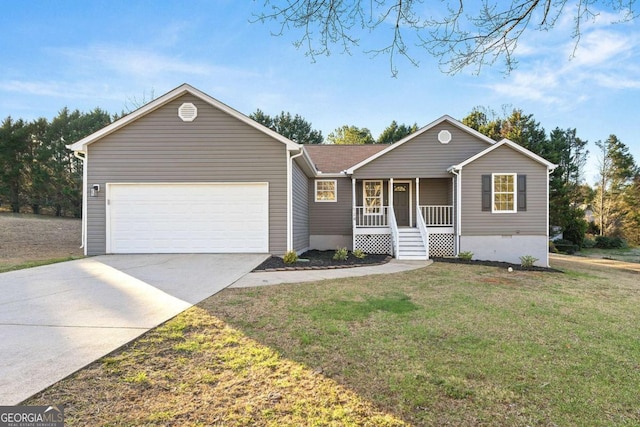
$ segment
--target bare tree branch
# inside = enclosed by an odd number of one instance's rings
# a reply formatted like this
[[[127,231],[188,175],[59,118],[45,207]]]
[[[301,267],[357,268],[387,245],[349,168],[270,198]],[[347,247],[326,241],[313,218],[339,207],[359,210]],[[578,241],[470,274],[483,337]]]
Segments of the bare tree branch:
[[[554,28],[561,15],[573,13],[574,27],[572,35],[576,48],[580,41],[583,23],[598,17],[598,10],[605,8],[621,17],[613,23],[630,21],[638,17],[636,0],[514,0],[503,2],[496,0],[441,0],[440,4],[426,4],[421,0],[264,0],[264,11],[253,22],[276,22],[280,29],[272,34],[280,36],[291,31],[301,33],[294,43],[297,47],[305,46],[306,52],[315,62],[316,55],[331,55],[331,46],[339,45],[343,53],[351,54],[352,48],[360,46],[363,38],[376,31],[387,31],[389,42],[379,47],[363,48],[364,52],[374,56],[389,55],[391,75],[397,75],[396,59],[399,55],[415,66],[419,65],[417,58],[422,50],[437,58],[443,72],[454,74],[471,67],[477,74],[486,66],[503,60],[506,74],[518,66],[515,54],[519,40],[526,30],[546,31]]]

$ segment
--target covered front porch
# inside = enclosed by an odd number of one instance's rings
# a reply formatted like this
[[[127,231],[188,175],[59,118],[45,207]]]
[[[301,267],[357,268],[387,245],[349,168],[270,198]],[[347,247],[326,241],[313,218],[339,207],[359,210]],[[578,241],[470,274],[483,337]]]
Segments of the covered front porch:
[[[417,178],[352,179],[353,203],[353,248],[369,253],[388,253],[399,259],[426,259],[436,256],[452,256],[456,254],[455,219],[456,212],[454,207],[455,177],[445,178]]]

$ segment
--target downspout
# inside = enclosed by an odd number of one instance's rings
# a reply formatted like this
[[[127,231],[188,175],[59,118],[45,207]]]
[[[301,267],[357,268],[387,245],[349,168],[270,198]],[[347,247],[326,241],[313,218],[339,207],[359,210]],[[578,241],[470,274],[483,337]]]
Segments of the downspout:
[[[298,154],[288,156],[289,160],[287,164],[287,193],[288,197],[287,220],[287,252],[293,250],[293,160],[298,157],[303,155],[304,153],[303,149],[301,148]]]
[[[82,195],[82,215],[81,244],[80,248],[84,249],[83,253],[86,257],[87,254],[86,239],[87,229],[87,222],[86,218],[87,212],[87,194],[86,189],[87,177],[86,156],[86,152],[84,157],[80,155],[79,151],[73,151],[74,156],[82,161],[83,168]]]
[[[356,245],[357,219],[357,211],[356,206],[357,208],[356,197],[356,178],[352,175],[351,179],[352,183],[352,250],[359,249]],[[346,176],[346,170],[345,173]]]
[[[452,167],[450,170],[456,177],[456,196],[455,209],[456,213],[455,230],[455,245],[456,243],[455,253],[456,257],[460,252],[460,237],[461,215],[461,169],[456,169]]]
[[[547,228],[547,232],[546,230],[547,238],[547,245],[549,245],[550,236],[550,232],[549,209],[549,183],[550,179],[549,178],[554,169],[548,168],[546,188],[546,208]],[[550,266],[549,261],[549,251],[547,247],[546,256],[546,262],[545,267],[549,267]]]

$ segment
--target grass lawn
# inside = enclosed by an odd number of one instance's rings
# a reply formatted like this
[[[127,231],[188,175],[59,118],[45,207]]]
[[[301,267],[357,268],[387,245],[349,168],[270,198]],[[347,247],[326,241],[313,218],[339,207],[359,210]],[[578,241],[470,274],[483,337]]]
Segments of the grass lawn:
[[[427,268],[406,273],[248,289],[227,289],[31,399],[27,404],[64,404],[67,425],[97,425],[344,426],[448,425],[561,426],[640,425],[640,282],[638,274],[564,262],[556,266],[566,273],[511,272],[493,267],[436,263]]]
[[[609,249],[604,249],[594,248],[588,249],[584,248],[580,250],[578,255],[595,258],[603,258],[635,263],[640,263],[640,248]]]

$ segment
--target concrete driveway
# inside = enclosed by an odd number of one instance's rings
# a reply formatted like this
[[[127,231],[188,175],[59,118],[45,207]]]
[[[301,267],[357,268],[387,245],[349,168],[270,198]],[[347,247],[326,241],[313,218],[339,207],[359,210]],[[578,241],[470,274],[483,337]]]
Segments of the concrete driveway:
[[[0,274],[0,405],[14,405],[123,345],[195,304],[227,287],[259,265],[268,255],[242,254],[200,254],[172,255],[123,255],[101,256]]]

